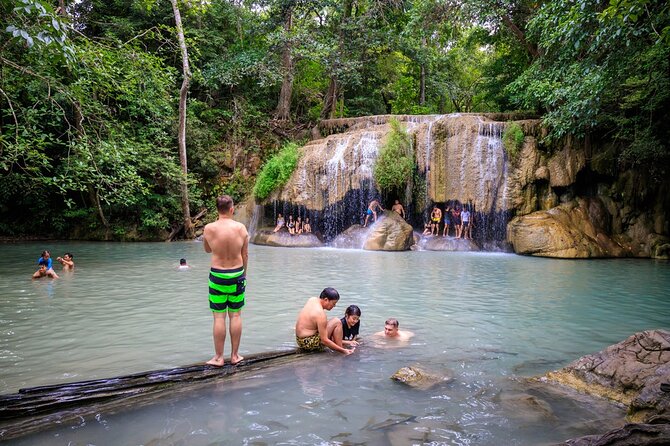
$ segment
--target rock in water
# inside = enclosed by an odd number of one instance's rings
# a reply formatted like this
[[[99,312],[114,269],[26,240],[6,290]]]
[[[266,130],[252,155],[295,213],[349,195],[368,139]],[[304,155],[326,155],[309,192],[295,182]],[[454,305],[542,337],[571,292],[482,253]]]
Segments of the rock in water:
[[[414,243],[413,230],[412,226],[410,225],[395,212],[391,211],[384,211],[384,213],[372,226],[364,244],[364,249],[368,250],[383,251],[400,251],[409,250]]]
[[[431,373],[418,366],[414,365],[400,368],[390,378],[396,381],[405,384],[411,387],[423,390],[430,388],[439,383],[444,383],[452,381],[453,377],[450,375],[440,375]]]
[[[584,392],[607,398],[628,406],[628,420],[644,424],[657,415],[670,417],[670,392],[663,391],[670,380],[670,332],[665,330],[651,330],[634,334],[625,340],[600,352],[582,357],[560,370],[547,373],[541,380],[560,383]]]

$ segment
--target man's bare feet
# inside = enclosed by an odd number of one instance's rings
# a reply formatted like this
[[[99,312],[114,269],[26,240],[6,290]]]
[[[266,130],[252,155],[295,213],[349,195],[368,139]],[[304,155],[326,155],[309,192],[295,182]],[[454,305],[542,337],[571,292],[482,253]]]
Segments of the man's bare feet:
[[[244,358],[244,357],[240,355],[235,355],[237,356],[231,356],[231,363],[232,365],[236,365],[240,363]]]
[[[224,358],[215,356],[209,361],[206,364],[218,367],[222,367],[224,364]]]

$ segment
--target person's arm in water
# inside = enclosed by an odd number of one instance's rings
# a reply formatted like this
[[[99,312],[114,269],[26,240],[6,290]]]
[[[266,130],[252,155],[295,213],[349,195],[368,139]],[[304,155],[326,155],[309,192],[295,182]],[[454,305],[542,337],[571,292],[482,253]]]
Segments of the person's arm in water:
[[[323,345],[331,349],[347,355],[351,354],[354,351],[339,346],[334,342],[328,338],[327,319],[325,313],[321,313],[317,318],[317,328],[320,338],[322,345]]]

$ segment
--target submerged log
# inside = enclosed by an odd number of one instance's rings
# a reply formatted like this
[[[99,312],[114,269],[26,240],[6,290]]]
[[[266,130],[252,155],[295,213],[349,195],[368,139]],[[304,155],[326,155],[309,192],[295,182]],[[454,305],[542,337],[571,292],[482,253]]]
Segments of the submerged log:
[[[13,438],[43,429],[55,423],[87,415],[100,410],[102,404],[109,409],[131,398],[149,396],[168,389],[175,390],[185,385],[211,381],[241,372],[253,371],[273,365],[282,364],[302,356],[295,348],[290,350],[270,352],[247,356],[242,362],[236,365],[227,364],[222,367],[216,367],[204,364],[198,364],[182,367],[138,373],[114,378],[90,380],[56,385],[51,385],[20,389],[16,394],[0,395],[0,440]]]

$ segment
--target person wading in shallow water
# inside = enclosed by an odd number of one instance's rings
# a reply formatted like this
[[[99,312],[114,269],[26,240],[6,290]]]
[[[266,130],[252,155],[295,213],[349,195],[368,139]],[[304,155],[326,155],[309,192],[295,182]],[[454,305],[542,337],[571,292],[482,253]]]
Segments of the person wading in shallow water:
[[[233,220],[234,204],[231,196],[223,195],[217,199],[218,218],[215,222],[205,225],[203,239],[205,252],[211,253],[211,269],[209,275],[209,300],[214,319],[213,332],[215,355],[207,364],[218,366],[224,366],[224,348],[226,336],[226,312],[230,321],[231,355],[231,362],[234,366],[244,359],[238,352],[242,330],[241,311],[245,303],[246,276],[248,260],[248,245],[249,237],[246,227],[242,224]]]

